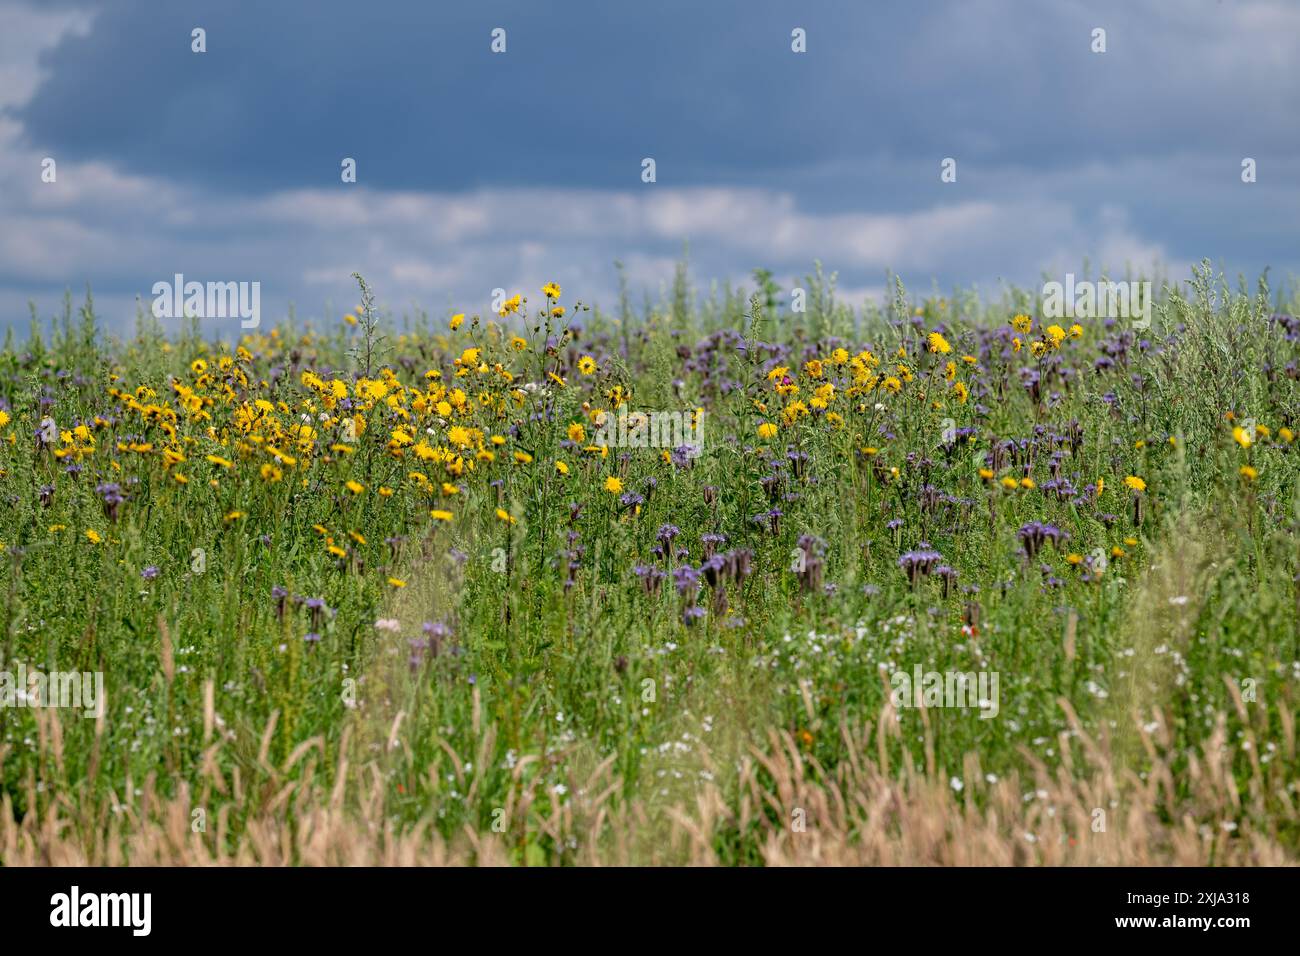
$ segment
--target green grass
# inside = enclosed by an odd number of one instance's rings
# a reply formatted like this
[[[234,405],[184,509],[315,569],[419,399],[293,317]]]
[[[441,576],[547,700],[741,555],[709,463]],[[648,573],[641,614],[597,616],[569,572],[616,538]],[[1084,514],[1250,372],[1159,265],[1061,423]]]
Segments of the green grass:
[[[168,337],[147,317],[126,342],[98,334],[92,304],[0,352],[0,461],[3,666],[104,672],[109,707],[102,723],[61,712],[57,755],[38,711],[0,708],[0,788],[16,819],[61,808],[75,819],[69,839],[84,841],[152,773],[157,789],[230,816],[220,839],[239,841],[248,805],[220,792],[217,777],[263,791],[322,772],[379,782],[383,818],[399,831],[425,825],[448,837],[502,820],[518,862],[570,862],[576,853],[547,825],[605,760],[620,784],[614,804],[675,807],[709,784],[736,806],[747,755],[768,751],[770,729],[785,730],[826,781],[856,758],[839,728],[877,721],[897,670],[998,672],[1001,711],[902,709],[868,756],[974,792],[970,754],[982,775],[1086,774],[1062,697],[1088,736],[1110,739],[1118,768],[1141,777],[1158,762],[1134,724],[1147,724],[1172,775],[1160,817],[1199,820],[1197,754],[1222,751],[1253,823],[1293,855],[1297,844],[1293,713],[1300,667],[1296,473],[1300,345],[1296,289],[1232,292],[1206,269],[1160,296],[1152,329],[1080,319],[1081,333],[1034,355],[1046,327],[1028,290],[983,303],[969,293],[914,301],[902,288],[886,311],[839,304],[821,271],[808,279],[810,311],[795,315],[729,287],[702,301],[681,288],[642,315],[576,306],[551,317],[534,291],[515,316],[448,322],[362,314],[358,323],[264,327],[233,346],[200,338],[197,325]],[[702,454],[673,463],[656,449],[568,447],[567,427],[613,405],[619,390],[645,411],[706,411]],[[703,562],[702,534],[752,552],[752,575],[726,585],[726,609],[702,583],[699,618],[687,624],[671,570]],[[759,862],[758,823],[720,825],[711,842],[723,862]],[[935,574],[910,582],[898,559],[924,541],[956,572],[946,590]],[[1069,536],[1027,560],[1018,529],[1043,521]],[[473,430],[458,475],[440,458],[454,424]],[[439,655],[407,662],[426,622],[447,627]],[[787,424],[782,411],[834,383],[827,407]],[[603,487],[610,476],[647,498],[635,515]],[[654,555],[657,532],[669,523],[689,555]],[[467,410],[440,413],[438,385],[465,390]],[[654,595],[633,572],[638,562],[670,571]],[[118,484],[127,498],[110,518],[97,486]],[[781,395],[766,372],[786,365],[799,392]],[[474,346],[485,364],[457,378],[457,358]],[[357,393],[368,360],[386,395]],[[46,416],[65,434],[43,448],[36,437]],[[332,380],[345,383],[351,410],[325,398]],[[317,620],[294,597],[321,598],[331,611]],[[851,359],[866,350],[879,362],[855,378]],[[809,556],[818,574],[793,572],[805,536]],[[775,506],[782,511],[776,531],[751,519]],[[932,353],[926,335],[939,329],[953,352]],[[1028,335],[1010,329],[1017,311],[1035,316]],[[1233,437],[1243,420],[1255,427],[1248,449]],[[293,800],[276,811],[294,827]]]

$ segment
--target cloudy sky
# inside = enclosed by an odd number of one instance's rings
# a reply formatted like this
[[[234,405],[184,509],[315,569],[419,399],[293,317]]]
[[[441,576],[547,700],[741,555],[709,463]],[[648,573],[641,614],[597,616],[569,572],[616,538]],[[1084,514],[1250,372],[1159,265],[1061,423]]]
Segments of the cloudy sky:
[[[531,291],[552,278],[588,301],[613,302],[620,259],[634,288],[659,292],[687,242],[698,287],[770,267],[785,287],[820,259],[852,301],[879,294],[891,267],[913,288],[1034,283],[1085,267],[1152,268],[1178,278],[1203,257],[1251,275],[1271,266],[1275,280],[1300,270],[1300,4],[1292,0],[658,0],[648,3],[457,0],[184,0],[0,0],[0,324],[26,328],[28,299],[46,316],[89,282],[110,326],[122,329],[158,280],[260,281],[264,315],[334,316],[357,301],[351,272],[365,273],[387,307],[486,311],[493,288]],[[340,181],[343,157],[356,159],[357,183]],[[1242,183],[1242,158],[1256,160],[1258,182]],[[957,182],[941,183],[940,163],[955,158]],[[791,51],[792,29],[806,30],[807,53]],[[206,30],[206,53],[191,52],[193,28]],[[642,183],[643,158],[655,159],[657,182]],[[1095,27],[1106,29],[1106,53],[1091,52]],[[491,32],[506,30],[506,52],[493,54]],[[56,160],[56,182],[41,181],[44,158]]]

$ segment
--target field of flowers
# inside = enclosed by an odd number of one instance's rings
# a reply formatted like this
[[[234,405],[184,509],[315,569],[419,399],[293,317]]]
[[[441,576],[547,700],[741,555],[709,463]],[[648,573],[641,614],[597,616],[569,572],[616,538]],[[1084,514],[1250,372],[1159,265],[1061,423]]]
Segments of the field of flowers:
[[[1296,289],[1234,288],[1206,268],[1158,297],[1154,321],[1044,319],[1034,291],[913,298],[900,285],[886,309],[848,307],[819,270],[807,279],[807,311],[789,313],[770,281],[696,294],[683,271],[659,303],[596,309],[554,284],[510,298],[497,315],[381,316],[363,282],[360,308],[336,321],[263,327],[227,345],[194,325],[169,336],[147,315],[126,342],[101,335],[91,302],[0,351],[0,652],[5,670],[102,672],[107,705],[97,717],[57,707],[0,706],[0,863],[520,863],[1265,863],[1295,860],[1300,846],[1300,771],[1294,730],[1300,663],[1300,549],[1297,544],[1300,312]],[[900,676],[984,677],[965,704],[900,689]]]

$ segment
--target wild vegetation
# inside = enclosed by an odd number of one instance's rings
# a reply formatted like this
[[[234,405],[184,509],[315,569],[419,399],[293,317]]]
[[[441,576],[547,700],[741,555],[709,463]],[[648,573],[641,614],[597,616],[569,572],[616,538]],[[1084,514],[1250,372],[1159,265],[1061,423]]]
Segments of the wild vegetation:
[[[792,313],[769,273],[749,288],[692,289],[685,268],[661,300],[596,309],[553,284],[515,296],[490,315],[381,315],[363,280],[360,308],[336,321],[279,323],[225,342],[195,321],[169,332],[145,314],[127,341],[103,335],[91,300],[0,350],[1,670],[102,672],[106,702],[99,716],[36,704],[20,686],[0,709],[0,862],[11,863],[992,863],[1272,863],[1294,861],[1300,844],[1295,717],[1300,664],[1300,553],[1297,549],[1300,313],[1297,288],[1232,287],[1207,267],[1158,293],[1149,329],[1124,319],[1050,320],[1034,291],[913,297],[899,283],[886,306],[844,304],[820,268],[803,282],[807,310]]]

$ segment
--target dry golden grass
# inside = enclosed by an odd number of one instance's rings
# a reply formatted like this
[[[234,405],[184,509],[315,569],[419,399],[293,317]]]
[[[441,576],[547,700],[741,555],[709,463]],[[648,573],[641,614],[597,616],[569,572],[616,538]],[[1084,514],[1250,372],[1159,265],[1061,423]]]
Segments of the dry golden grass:
[[[1108,740],[1091,740],[1061,700],[1072,730],[1061,734],[1065,763],[1055,774],[1025,753],[1030,775],[986,782],[975,753],[968,754],[960,794],[910,762],[892,768],[884,757],[895,722],[887,707],[875,726],[840,729],[848,757],[828,776],[787,734],[773,732],[765,748],[751,748],[727,783],[707,783],[671,804],[625,794],[608,761],[574,781],[573,798],[545,814],[536,811],[537,793],[518,764],[516,799],[506,819],[525,822],[532,835],[571,848],[563,861],[582,865],[715,865],[734,861],[719,855],[742,832],[764,865],[1281,865],[1296,861],[1279,845],[1277,825],[1296,826],[1296,812],[1281,782],[1256,763],[1244,787],[1233,778],[1222,718],[1211,742],[1175,781],[1161,743],[1138,723],[1135,731],[1151,761],[1144,778],[1114,765]],[[90,808],[74,791],[39,795],[27,779],[27,804],[38,809],[17,821],[8,796],[0,813],[0,856],[6,865],[500,865],[519,859],[511,850],[521,842],[524,824],[516,822],[499,833],[469,829],[445,838],[435,830],[431,819],[398,831],[385,804],[383,756],[357,763],[366,749],[349,727],[332,761],[324,762],[320,740],[306,742],[278,768],[266,759],[273,726],[263,736],[262,747],[251,771],[218,772],[223,742],[209,747],[204,792],[162,798],[152,775],[141,783],[139,797],[128,780],[121,794]],[[62,757],[56,710],[41,713],[42,746],[55,770]],[[476,781],[455,753],[448,756],[472,798]],[[208,807],[206,832],[193,832],[191,811]],[[1288,720],[1284,748],[1294,751],[1294,723]],[[1105,809],[1105,831],[1093,831],[1096,810]]]

